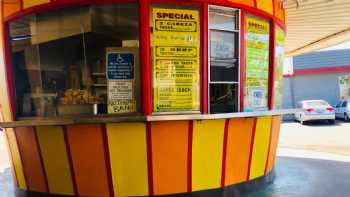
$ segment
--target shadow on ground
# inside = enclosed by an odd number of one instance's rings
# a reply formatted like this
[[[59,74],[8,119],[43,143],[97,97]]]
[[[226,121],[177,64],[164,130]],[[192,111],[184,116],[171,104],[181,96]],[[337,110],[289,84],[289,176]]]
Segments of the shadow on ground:
[[[350,163],[324,160],[299,158],[283,157],[278,157],[275,171],[276,173],[276,177],[275,182],[266,188],[266,189],[245,195],[244,197],[349,197],[350,191]],[[13,187],[10,169],[7,168],[3,173],[0,173],[0,197],[16,197]],[[16,195],[20,197],[24,195]]]
[[[286,157],[278,157],[275,170],[276,176],[274,183],[269,186],[264,190],[245,195],[244,197],[349,197],[350,193],[350,163],[315,159],[296,158]]]

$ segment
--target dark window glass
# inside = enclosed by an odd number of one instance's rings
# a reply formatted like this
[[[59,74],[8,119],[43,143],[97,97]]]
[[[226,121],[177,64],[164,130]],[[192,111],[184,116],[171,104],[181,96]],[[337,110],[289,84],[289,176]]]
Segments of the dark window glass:
[[[344,101],[342,105],[342,107],[347,107],[347,101]]]
[[[238,91],[238,85],[236,84],[211,84],[210,87],[210,101],[211,113],[227,113],[234,112],[238,111],[238,99],[237,95]]]
[[[107,113],[107,107],[110,102],[110,95],[114,96],[114,109],[119,108],[119,112],[138,112],[140,97],[139,85],[138,28],[138,8],[136,4],[126,4],[118,5],[109,5],[86,6],[30,15],[10,23],[10,30],[12,57],[16,93],[17,111],[18,116],[55,116],[81,114]],[[133,59],[129,61],[133,64],[131,69],[133,78],[128,81],[115,80],[112,87],[106,77],[107,64],[111,61],[106,62],[106,54],[110,51],[114,52],[120,64],[127,61],[120,53],[133,53]]]

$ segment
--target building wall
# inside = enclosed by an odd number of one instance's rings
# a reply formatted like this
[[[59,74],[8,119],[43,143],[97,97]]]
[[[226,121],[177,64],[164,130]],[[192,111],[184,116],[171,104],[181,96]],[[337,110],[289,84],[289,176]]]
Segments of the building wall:
[[[331,105],[335,105],[340,99],[340,95],[339,91],[338,80],[339,76],[350,75],[350,72],[343,72],[341,73],[327,73],[311,75],[299,75],[291,77],[285,77],[284,80],[283,104],[284,108],[290,108],[294,107],[297,102],[303,100],[318,99],[322,99],[328,101]]]

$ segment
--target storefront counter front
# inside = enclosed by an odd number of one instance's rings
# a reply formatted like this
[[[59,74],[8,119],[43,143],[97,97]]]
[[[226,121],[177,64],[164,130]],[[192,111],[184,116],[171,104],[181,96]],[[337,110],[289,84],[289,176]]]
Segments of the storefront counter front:
[[[15,184],[21,191],[72,196],[142,196],[165,195],[228,195],[256,189],[257,183],[266,183],[272,180],[281,116],[292,111],[282,109],[282,77],[285,29],[283,9],[279,0],[203,0],[171,1],[125,0],[83,1],[15,0],[2,2],[2,62],[0,78],[2,127],[6,134],[12,161]]]

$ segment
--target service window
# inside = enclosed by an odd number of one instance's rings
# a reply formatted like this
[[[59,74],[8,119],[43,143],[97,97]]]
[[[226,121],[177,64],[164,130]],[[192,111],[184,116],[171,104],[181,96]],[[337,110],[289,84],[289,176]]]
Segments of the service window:
[[[261,111],[268,110],[268,93],[269,69],[270,25],[269,21],[259,17],[252,15],[247,14],[245,17],[245,63],[246,61],[245,70],[245,80],[244,111],[248,112],[257,111]]]
[[[230,8],[214,6],[210,6],[209,9],[209,64],[209,75],[208,79],[209,83],[209,109],[210,113],[227,113],[238,112],[239,94],[239,31],[239,10]]]
[[[194,6],[154,5],[151,12],[151,22],[152,40],[151,44],[152,54],[152,67],[153,89],[153,113],[199,113],[200,111],[200,38],[200,12],[198,7]]]
[[[123,113],[138,112],[140,107],[139,55],[138,14],[138,4],[126,4],[118,5],[108,5],[88,6],[71,8],[35,14],[10,22],[10,38],[16,95],[17,111],[17,116],[57,116],[77,114]]]

